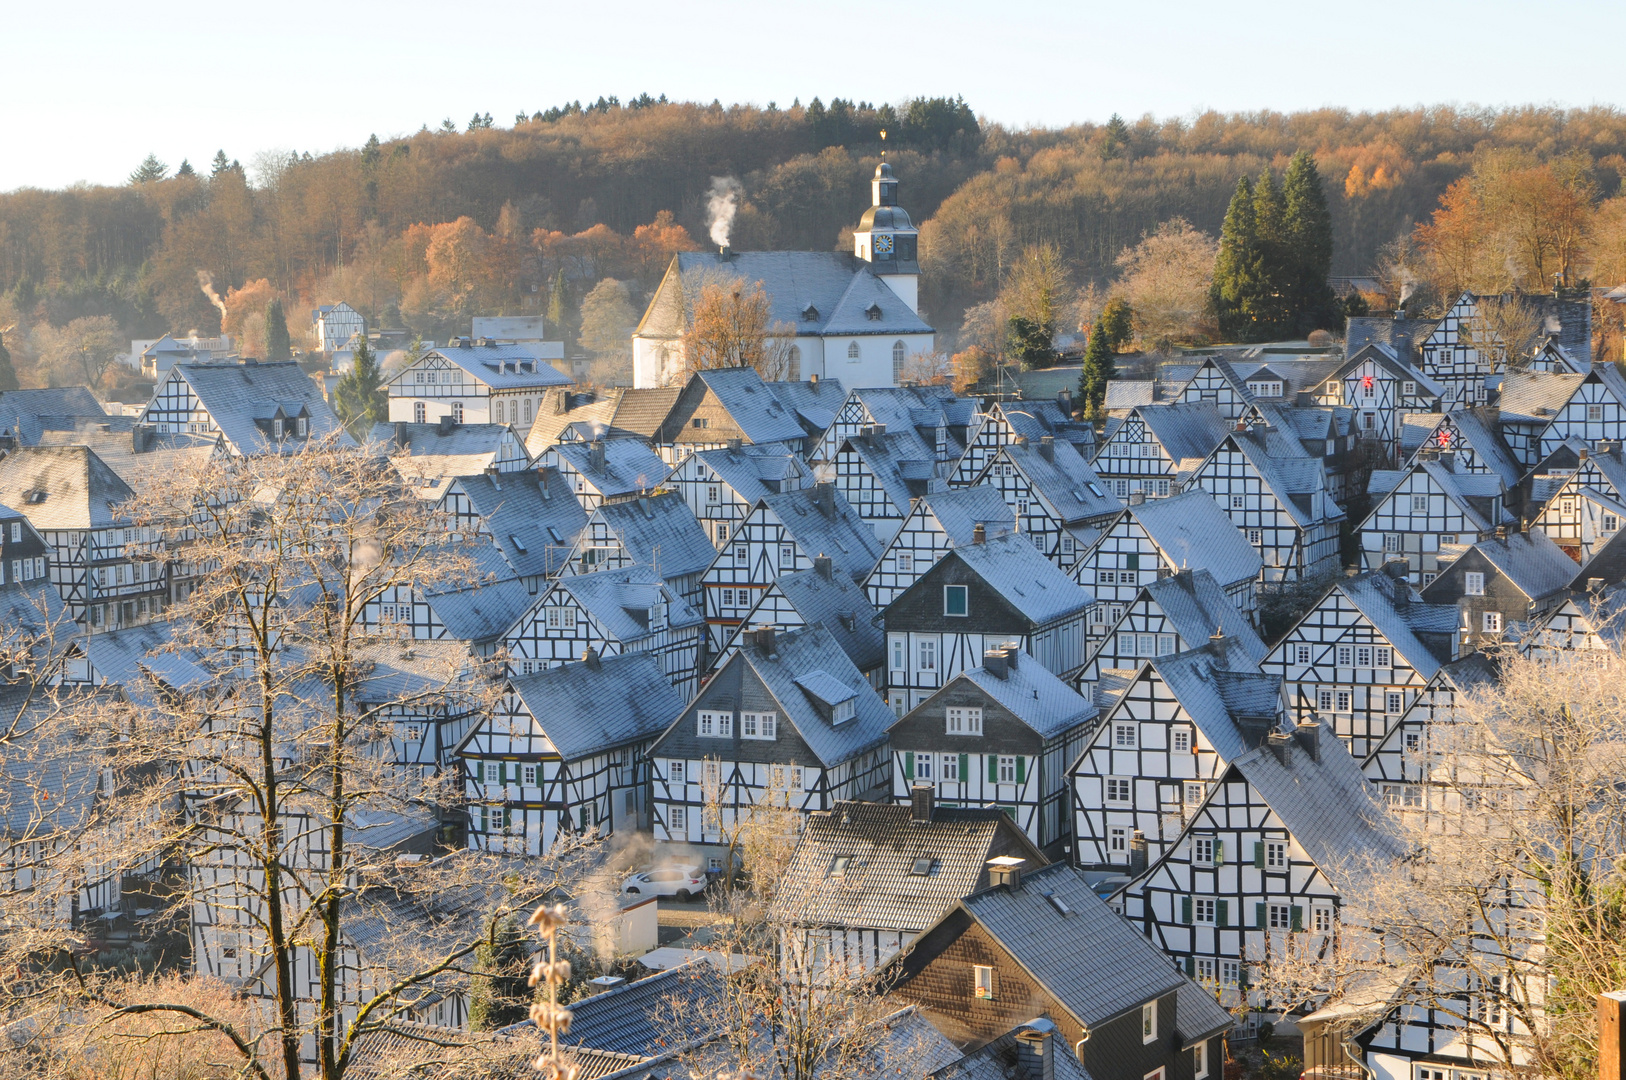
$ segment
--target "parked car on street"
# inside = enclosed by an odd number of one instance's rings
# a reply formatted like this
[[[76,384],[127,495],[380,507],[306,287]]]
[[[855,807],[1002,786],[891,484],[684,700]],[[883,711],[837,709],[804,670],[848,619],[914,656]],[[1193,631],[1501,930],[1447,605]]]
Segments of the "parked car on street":
[[[622,885],[621,892],[628,895],[671,896],[683,901],[688,901],[704,891],[708,883],[708,879],[704,871],[697,865],[668,865],[652,868],[629,876]]]

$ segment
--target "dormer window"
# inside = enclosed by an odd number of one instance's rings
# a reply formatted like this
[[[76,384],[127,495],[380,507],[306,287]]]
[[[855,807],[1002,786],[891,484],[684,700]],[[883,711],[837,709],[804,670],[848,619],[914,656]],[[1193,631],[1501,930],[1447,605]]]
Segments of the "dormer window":
[[[804,321],[814,322],[818,320],[820,316],[818,309],[811,303],[802,308],[801,317]]]
[[[301,416],[296,419],[296,434],[300,437],[307,437],[309,432],[308,425],[308,417]]]
[[[274,439],[280,439],[284,437],[284,420],[280,418],[275,418],[272,422],[272,431]]]
[[[882,317],[882,310],[878,303],[872,302],[871,306],[865,309],[865,314],[870,321],[880,321]]]

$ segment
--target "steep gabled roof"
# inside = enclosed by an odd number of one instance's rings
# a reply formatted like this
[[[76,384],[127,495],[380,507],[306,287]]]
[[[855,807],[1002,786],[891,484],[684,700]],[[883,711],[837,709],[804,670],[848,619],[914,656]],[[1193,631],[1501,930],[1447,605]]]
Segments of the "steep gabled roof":
[[[1036,550],[1026,536],[1016,533],[954,548],[941,560],[957,559],[980,578],[1008,604],[1036,626],[1073,615],[1081,615],[1094,601],[1091,593],[1070,579],[1047,558]],[[923,586],[924,578],[910,587],[910,592]]]
[[[602,522],[620,541],[628,557],[638,563],[651,566],[667,580],[704,571],[717,556],[717,550],[685,500],[677,492],[665,491],[647,496],[599,505],[591,516]]]
[[[1179,495],[1160,499],[1150,499],[1128,507],[1126,512],[1132,516],[1170,564],[1177,569],[1207,570],[1222,586],[1256,578],[1263,563],[1258,552],[1235,526],[1211,495],[1201,488],[1194,488]]]
[[[1218,632],[1234,640],[1240,655],[1250,660],[1255,666],[1263,661],[1269,650],[1250,624],[1208,569],[1180,571],[1144,586],[1143,591],[1163,612],[1181,638],[1195,647]]]
[[[424,585],[419,588],[425,601],[452,638],[477,644],[489,642],[502,636],[531,605],[533,597],[500,553],[489,545],[477,544],[468,546],[465,553],[475,565],[472,580],[460,580],[447,586]]]
[[[1417,382],[1419,390],[1429,397],[1442,398],[1446,390],[1439,382],[1420,371],[1414,364],[1387,347],[1379,344],[1371,344],[1353,351],[1329,378],[1342,378],[1360,364],[1369,360],[1383,368],[1398,380]]]
[[[989,539],[1014,530],[1014,512],[996,489],[985,484],[972,487],[929,493],[921,498],[920,503],[936,520],[945,532],[951,546],[960,546],[972,543],[976,525],[982,524]]]
[[[1089,721],[1098,713],[1097,705],[1080,695],[1027,654],[1017,652],[1002,676],[982,666],[966,670],[951,680],[945,690],[963,680],[974,685],[1018,720],[1042,738],[1050,738]]]
[[[881,667],[885,661],[885,634],[876,623],[877,613],[864,588],[843,574],[833,573],[827,578],[817,569],[780,575],[774,585],[807,624],[824,626],[858,669],[868,671]]]
[[[312,379],[293,361],[231,363],[176,363],[170,375],[183,378],[235,453],[292,452],[304,447],[306,440],[290,438],[277,442],[258,423],[271,414],[266,410],[278,407],[291,416],[302,409],[308,413],[310,438],[321,438],[338,433],[344,445],[353,443]]]
[[[693,377],[703,382],[726,410],[733,421],[752,443],[765,443],[804,439],[806,434],[795,414],[784,405],[754,369],[746,367],[699,371]]]
[[[642,439],[623,438],[594,443],[569,442],[557,444],[548,452],[556,455],[583,476],[602,496],[609,497],[645,493],[660,485],[672,471]],[[593,461],[594,447],[603,447],[603,467],[596,467]]]
[[[1072,525],[1096,518],[1103,518],[1122,509],[1124,505],[1100,484],[1098,476],[1088,463],[1083,453],[1071,444],[1057,440],[1047,446],[1033,442],[1014,442],[1002,447],[990,464],[1002,457],[1016,466],[1036,493],[1050,505],[1065,525]]]
[[[814,812],[807,818],[778,893],[780,914],[800,925],[849,927],[919,932],[934,923],[962,899],[986,883],[987,860],[1003,853],[1026,859],[1029,868],[1045,865],[1046,859],[998,808],[962,809],[934,806],[929,821],[914,820],[912,806],[839,800],[831,810]],[[839,855],[851,859],[841,877],[832,879],[833,861]],[[927,873],[914,873],[918,860],[930,860]]]
[[[1545,424],[1551,422],[1558,410],[1568,403],[1587,376],[1534,371],[1505,375],[1498,404],[1502,421],[1521,421]]]
[[[495,474],[483,472],[453,478],[439,504],[444,511],[453,494],[461,492],[488,529],[496,546],[521,578],[555,573],[562,565],[589,517],[556,468]]]
[[[1409,459],[1425,449],[1445,451],[1454,449],[1454,445],[1441,445],[1435,435],[1442,423],[1449,419],[1456,427],[1472,452],[1501,482],[1508,491],[1517,487],[1526,470],[1510,453],[1498,427],[1485,412],[1479,409],[1468,409],[1446,414],[1435,413],[1407,414],[1402,420],[1401,452],[1403,457]]]
[[[814,377],[804,381],[777,381],[766,384],[775,396],[798,420],[806,434],[811,438],[816,438],[831,425],[846,396],[846,391],[839,379]]]
[[[1300,527],[1310,527],[1324,520],[1341,520],[1345,515],[1329,498],[1323,497],[1323,510],[1331,509],[1324,519],[1317,519],[1312,512],[1312,496],[1319,491],[1325,496],[1325,476],[1322,462],[1308,457],[1281,457],[1268,453],[1255,439],[1251,433],[1237,433],[1227,437],[1227,443],[1236,446],[1248,460],[1271,493]]]
[[[429,351],[425,357],[437,357],[462,369],[475,379],[497,391],[524,390],[570,385],[571,379],[543,360],[563,358],[563,344],[559,342],[531,342],[523,344],[490,345],[468,344],[461,346],[455,344]],[[391,379],[391,383],[403,380],[410,369],[403,369]]]
[[[1576,573],[1576,563],[1541,530],[1509,533],[1505,538],[1483,540],[1473,545],[1473,550],[1478,551],[1530,600],[1539,600],[1567,588]]]
[[[107,415],[101,403],[88,387],[75,386],[56,388],[32,388],[0,392],[0,437],[9,436],[16,438],[20,445],[35,445],[44,429],[42,417],[81,417],[99,420]]]
[[[810,474],[799,458],[782,443],[771,442],[762,444],[743,443],[737,447],[703,451],[693,456],[743,499],[752,503],[761,497],[778,493],[788,481],[796,481],[792,486],[800,486],[801,481],[810,480]]]
[[[747,663],[768,691],[802,740],[827,768],[868,750],[886,743],[887,730],[895,717],[828,630],[821,625],[775,635],[772,653],[766,654],[754,644],[745,645],[727,663]],[[826,719],[806,685],[823,694],[836,684],[852,695],[853,717],[837,725]]]
[[[935,473],[935,453],[911,427],[900,430],[877,433],[871,432],[850,436],[837,449],[837,453],[850,452],[858,457],[896,508],[907,514],[913,498],[926,493]]]
[[[703,618],[656,575],[651,567],[639,565],[598,571],[590,574],[560,577],[551,587],[569,593],[610,638],[621,642],[634,641],[648,636],[647,612],[654,604],[663,601],[667,604],[668,627],[684,628],[703,624]],[[545,593],[535,601],[539,606],[545,597]]]
[[[1460,617],[1454,605],[1423,603],[1409,583],[1394,577],[1381,569],[1340,581],[1336,587],[1348,600],[1424,679],[1431,678],[1447,658],[1439,655],[1416,635],[1420,633],[1455,635]]]
[[[651,651],[639,651],[592,661],[579,661],[551,668],[534,675],[511,677],[508,683],[564,760],[578,759],[660,735],[683,710],[686,702],[662,669],[659,655]]]
[[[174,478],[176,474],[205,464],[222,450],[222,439],[218,434],[188,433],[159,434],[151,425],[138,425],[134,416],[105,416],[101,417],[41,417],[42,427],[37,442],[41,446],[88,446],[114,472],[137,493],[150,489],[155,480]]]
[[[831,558],[834,566],[856,581],[863,581],[880,557],[882,549],[873,529],[857,514],[839,490],[828,484],[817,484],[811,487],[764,497],[758,504],[774,514],[804,553],[811,558],[822,554]]]
[[[34,446],[17,448],[0,461],[0,502],[22,513],[37,530],[80,530],[102,528],[129,520],[118,508],[133,498],[136,493],[87,446]]]
[[[1267,729],[1257,721],[1270,720],[1272,728],[1283,714],[1281,677],[1254,672],[1228,670],[1230,660],[1226,651],[1203,646],[1146,662],[1137,678],[1147,678],[1148,668],[1160,678],[1222,760],[1233,760],[1256,745]],[[1243,719],[1256,721],[1246,726],[1238,722]]]
[[[827,335],[874,335],[929,334],[934,330],[895,292],[872,271],[868,264],[860,261],[860,269],[852,275],[848,285],[825,324],[822,332]]]
[[[1211,402],[1181,402],[1142,407],[1134,412],[1143,422],[1177,466],[1182,461],[1206,458],[1222,443],[1230,429],[1230,425]]]
[[[1347,320],[1345,347],[1346,356],[1352,356],[1368,345],[1380,345],[1403,364],[1414,367],[1420,358],[1419,346],[1430,337],[1438,323],[1433,320],[1401,319],[1386,317],[1352,317]]]

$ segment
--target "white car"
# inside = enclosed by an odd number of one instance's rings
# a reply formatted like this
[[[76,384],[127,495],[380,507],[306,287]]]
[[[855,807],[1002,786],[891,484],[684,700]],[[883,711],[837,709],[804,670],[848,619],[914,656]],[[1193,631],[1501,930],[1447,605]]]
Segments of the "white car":
[[[633,875],[625,880],[621,888],[622,894],[635,895],[672,896],[682,901],[689,901],[704,891],[708,883],[705,873],[700,867],[694,865],[659,866]]]

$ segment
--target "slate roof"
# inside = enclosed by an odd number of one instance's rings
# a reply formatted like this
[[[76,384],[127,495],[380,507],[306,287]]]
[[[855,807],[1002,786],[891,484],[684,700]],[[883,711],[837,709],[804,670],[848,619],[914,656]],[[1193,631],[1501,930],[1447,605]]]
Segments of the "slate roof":
[[[1592,306],[1590,300],[1576,301],[1563,300],[1549,294],[1521,296],[1522,303],[1533,310],[1541,321],[1541,333],[1548,335],[1583,369],[1592,362]]]
[[[839,379],[821,378],[801,381],[777,381],[766,384],[775,396],[796,417],[808,438],[817,438],[833,423],[836,415],[846,396],[846,391]]]
[[[342,435],[342,425],[311,378],[293,361],[252,363],[177,363],[171,370],[183,377],[235,453],[244,454],[270,451],[291,452],[305,446],[305,440],[288,438],[276,443],[257,421],[268,407],[281,406],[285,412],[297,412],[301,406],[308,411],[310,438],[320,438],[339,432],[344,445],[352,444],[348,435]]]
[[[653,439],[658,435],[675,407],[683,391],[682,384],[666,387],[621,389],[616,392],[614,407],[609,415],[609,421],[613,427],[635,432],[646,438]]]
[[[1121,379],[1108,380],[1103,408],[1107,411],[1126,410],[1141,406],[1151,405],[1160,400],[1156,390],[1160,384],[1156,379],[1133,380]]]
[[[1257,357],[1240,358],[1230,362],[1234,373],[1244,382],[1280,377],[1284,384],[1282,399],[1264,399],[1292,401],[1298,392],[1311,392],[1334,375],[1344,364],[1344,359],[1336,356],[1313,356],[1285,357],[1273,355],[1264,360]]]
[[[574,427],[577,433],[608,440],[625,437],[651,438],[655,431],[643,432],[619,428],[609,422],[621,398],[622,390],[613,390],[608,398],[597,400],[580,400],[574,395],[567,395],[566,402],[547,395],[523,438],[528,453],[535,457],[562,440],[565,432]],[[559,412],[558,405],[568,405],[571,400],[579,402]],[[676,401],[676,389],[670,395],[672,401]]]
[[[1408,853],[1395,825],[1357,763],[1328,724],[1313,728],[1319,747],[1319,762],[1301,746],[1297,732],[1286,741],[1286,764],[1281,763],[1270,746],[1261,746],[1235,759],[1229,767],[1249,782],[1311,859],[1342,890],[1363,876],[1364,859],[1386,861],[1404,858]]]
[[[1269,650],[1251,625],[1207,568],[1177,572],[1143,587],[1143,591],[1164,613],[1180,637],[1194,647],[1217,632],[1234,639],[1241,653],[1257,667]]]
[[[970,545],[977,524],[983,524],[986,536],[991,538],[1010,533],[1014,528],[1014,512],[995,488],[986,484],[926,494],[921,501],[945,532],[951,546]]]
[[[1015,533],[953,548],[944,558],[956,558],[985,581],[1001,598],[1036,626],[1083,613],[1094,601],[1092,594],[1072,580],[1035,549],[1026,536]],[[917,582],[909,591],[922,586]]]
[[[817,484],[811,487],[764,497],[758,502],[776,516],[803,552],[810,557],[825,555],[831,558],[834,566],[859,583],[866,577],[879,559],[883,549],[873,530],[854,510],[839,490],[829,484]]]
[[[213,677],[205,667],[206,657],[191,650],[174,648],[173,624],[161,621],[76,638],[74,642],[106,684],[122,688],[127,694],[138,695],[147,689],[149,679],[176,690],[190,690],[206,685]]]
[[[1455,605],[1422,603],[1415,589],[1380,569],[1340,581],[1336,586],[1349,601],[1424,679],[1432,678],[1446,657],[1438,654],[1416,635],[1422,633],[1455,635],[1460,618]]]
[[[1544,425],[1550,423],[1557,411],[1567,404],[1587,376],[1533,371],[1507,375],[1503,380],[1498,404],[1502,421],[1529,421]]]
[[[402,473],[412,478],[433,479],[434,498],[443,492],[445,478],[477,474],[498,459],[500,440],[510,434],[523,449],[518,434],[504,424],[459,424],[443,433],[438,424],[377,423],[368,435],[368,441],[388,453],[406,453],[407,461],[400,463]]]
[[[1498,426],[1480,409],[1469,409],[1446,414],[1432,413],[1406,414],[1402,420],[1401,453],[1408,460],[1422,449],[1451,450],[1436,443],[1431,447],[1425,446],[1448,415],[1477,459],[1503,482],[1505,489],[1516,489],[1526,469],[1512,456],[1502,437]]]
[[[1511,532],[1503,539],[1480,540],[1472,549],[1479,552],[1518,589],[1531,600],[1539,600],[1567,588],[1576,574],[1576,563],[1542,531],[1533,529],[1525,532]]]
[[[966,670],[949,682],[948,687],[961,680],[970,682],[1041,737],[1048,739],[1094,719],[1098,711],[1097,706],[1077,693],[1028,654],[1018,652],[1003,678],[982,666]]]
[[[738,448],[701,451],[694,456],[740,497],[751,503],[764,496],[778,493],[787,481],[796,487],[811,480],[811,475],[799,458],[782,443],[748,444],[742,443]]]
[[[655,575],[653,568],[642,566],[629,566],[581,575],[564,576],[556,580],[552,587],[568,592],[610,638],[624,643],[645,638],[651,633],[647,625],[647,610],[663,597],[667,605],[668,627],[681,628],[702,624],[704,618]]]
[[[15,735],[0,758],[0,818],[6,838],[49,840],[60,833],[71,835],[91,817],[98,799],[103,766],[96,757],[85,753],[82,744],[71,736],[71,725],[50,723],[57,709],[71,700],[95,697],[95,692],[66,688],[55,694],[35,694],[31,699],[26,684],[14,683],[0,688],[0,714]]]
[[[1213,452],[1223,441],[1230,429],[1230,425],[1211,402],[1185,403],[1181,402],[1152,406],[1134,410],[1177,466],[1183,461],[1201,460]]]
[[[549,359],[563,359],[563,344],[559,342],[533,342],[524,344],[449,346],[428,351],[426,357],[438,357],[457,366],[480,382],[498,391],[533,389],[569,385],[573,380],[543,361]],[[390,381],[400,382],[412,368],[407,368],[396,374]],[[521,364],[534,366],[534,370],[517,370]]]
[[[656,569],[665,580],[702,573],[718,555],[717,550],[685,500],[676,491],[664,491],[623,501],[600,504],[588,520],[599,519],[620,541],[629,559]]]
[[[1342,378],[1358,365],[1369,359],[1389,372],[1395,378],[1402,381],[1414,381],[1425,395],[1441,399],[1446,391],[1444,386],[1418,369],[1413,363],[1396,354],[1393,350],[1380,344],[1375,344],[1370,347],[1356,350],[1349,354],[1348,358],[1330,377]]]
[[[642,439],[622,438],[608,440],[598,444],[574,442],[557,444],[549,452],[566,462],[585,478],[586,482],[606,498],[646,493],[660,485],[672,471]],[[601,445],[604,453],[603,468],[593,468],[592,457],[594,445]]]
[[[732,420],[752,443],[765,443],[804,439],[807,435],[795,413],[783,404],[755,370],[749,367],[738,367],[697,372],[693,377],[702,381],[727,411]]]
[[[17,448],[0,460],[0,503],[20,511],[38,531],[101,529],[129,519],[117,509],[135,496],[135,491],[86,446],[32,446]]]
[[[877,612],[863,587],[854,583],[847,575],[833,572],[828,579],[815,569],[780,576],[774,585],[808,625],[821,624],[832,635],[855,666],[864,672],[881,667],[885,661],[885,634],[876,623]]]
[[[571,491],[569,485],[556,469],[544,468],[492,475],[484,472],[454,477],[447,491],[461,491],[490,532],[495,545],[520,577],[545,576],[558,572],[589,517]],[[446,496],[442,497],[441,508],[445,508]]]
[[[570,1030],[561,1041],[571,1046],[651,1057],[695,1039],[720,1034],[723,1015],[723,974],[715,964],[699,959],[573,1003]],[[682,1001],[681,1013],[690,1026],[689,1032],[673,1029],[671,1001]]]
[[[1017,1034],[1027,1024],[995,1039],[952,1064],[929,1074],[928,1080],[1040,1080],[1019,1057]],[[1063,1047],[1064,1040],[1052,1035],[1051,1080],[1094,1080],[1074,1054]]]
[[[1177,991],[1187,980],[1151,942],[1101,900],[1077,870],[1060,862],[1023,875],[1019,891],[996,885],[962,900],[959,906],[1041,986],[1084,1026],[1093,1028],[1151,1000]],[[1228,1028],[1232,1020],[1215,1006]],[[1053,903],[1054,898],[1066,907],[1065,915]]]
[[[847,656],[832,634],[820,625],[776,635],[772,655],[765,655],[754,645],[743,647],[727,663],[746,662],[766,687],[802,740],[827,768],[884,743],[894,715]],[[854,692],[854,716],[836,726],[827,721],[797,681],[821,672]]]
[[[1438,321],[1381,317],[1352,317],[1347,320],[1345,343],[1345,357],[1351,357],[1368,345],[1383,346],[1402,363],[1414,367],[1420,358],[1419,347],[1433,333]]]
[[[1281,676],[1234,669],[1233,654],[1228,648],[1205,645],[1145,662],[1163,681],[1222,760],[1232,760],[1249,750],[1263,735],[1258,725],[1241,726],[1239,719],[1277,719],[1283,714]]]
[[[837,452],[850,451],[858,457],[896,508],[907,514],[913,498],[926,494],[936,471],[935,453],[913,429],[889,430],[884,433],[861,434],[847,437]]]
[[[1046,501],[1066,526],[1106,517],[1123,509],[1123,503],[1106,490],[1080,450],[1069,443],[1057,441],[1051,444],[1048,455],[1043,445],[1030,441],[1025,444],[1013,442],[1001,448],[1000,453],[1019,469],[1036,493]]]
[[[486,544],[471,544],[459,552],[473,561],[473,578],[440,586],[422,584],[420,591],[425,601],[444,626],[449,637],[475,644],[485,644],[501,637],[531,605],[533,598],[527,586],[517,577],[500,552]]]
[[[58,388],[32,388],[0,392],[0,437],[8,436],[16,438],[21,446],[37,444],[44,428],[42,417],[85,417],[99,420],[107,415],[103,405],[88,387],[75,386]]]
[[[660,735],[684,709],[686,703],[682,694],[672,686],[656,653],[643,651],[601,658],[596,665],[582,661],[561,665],[533,675],[510,677],[509,684],[565,761],[574,760]]]
[[[1074,419],[1070,412],[1063,409],[1058,401],[1049,399],[997,402],[993,410],[1005,420],[1014,435],[1023,437],[1034,442],[1047,435],[1058,441],[1087,446],[1095,442],[1093,425]]]
[[[1222,587],[1257,578],[1262,564],[1259,554],[1205,489],[1195,488],[1176,496],[1147,500],[1126,509],[1171,564],[1178,569],[1207,570]]]
[[[919,410],[943,414],[950,423],[962,426],[969,425],[976,403],[973,399],[957,398],[949,388],[940,386],[854,388],[849,393],[848,397],[861,403],[873,423],[886,424],[889,430],[916,426],[916,417]]]
[[[1312,495],[1317,492],[1325,493],[1325,477],[1322,462],[1310,457],[1282,457],[1268,453],[1251,433],[1238,433],[1228,440],[1238,447],[1282,506],[1300,527],[1311,527],[1323,521],[1343,520],[1345,514],[1328,497],[1323,499],[1324,517],[1317,519],[1312,512]]]
[[[997,808],[954,808],[934,806],[930,821],[914,821],[911,805],[838,800],[832,809],[808,814],[779,891],[779,914],[798,924],[918,932],[935,923],[961,899],[985,884],[988,859],[1014,850],[1030,869],[1048,861]],[[831,878],[833,859],[840,854],[853,859],[843,877]],[[929,874],[912,873],[917,859],[931,859]]]
[[[150,425],[138,425],[135,416],[102,416],[98,417],[43,417],[37,445],[48,446],[88,445],[104,463],[137,492],[148,489],[153,481],[202,465],[211,459],[221,446],[221,437],[215,434],[189,433],[160,434]]]

